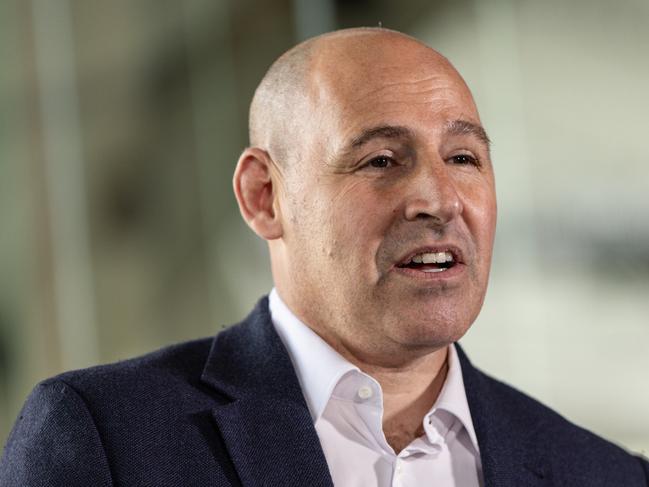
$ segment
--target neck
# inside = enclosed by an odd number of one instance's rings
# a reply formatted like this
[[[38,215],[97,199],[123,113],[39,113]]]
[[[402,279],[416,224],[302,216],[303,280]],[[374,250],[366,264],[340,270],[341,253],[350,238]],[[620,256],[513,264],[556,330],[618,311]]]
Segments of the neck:
[[[443,346],[436,350],[405,350],[401,347],[395,347],[390,350],[383,349],[378,353],[379,347],[362,347],[365,349],[356,349],[343,341],[340,336],[325,326],[319,326],[316,320],[309,320],[300,313],[300,309],[291,299],[291,294],[283,292],[280,283],[276,281],[278,292],[289,309],[304,323],[309,323],[309,327],[333,348],[350,362],[379,382],[383,393],[383,429],[387,440],[396,452],[400,451],[415,438],[423,434],[423,418],[433,406],[438,397],[446,378],[448,346]]]
[[[347,354],[348,359],[366,373],[378,381],[383,391],[383,428],[387,441],[397,453],[405,447],[416,438],[423,435],[423,418],[430,410],[437,399],[445,381],[448,369],[447,359],[448,351],[447,346],[398,367],[386,367],[360,362]]]

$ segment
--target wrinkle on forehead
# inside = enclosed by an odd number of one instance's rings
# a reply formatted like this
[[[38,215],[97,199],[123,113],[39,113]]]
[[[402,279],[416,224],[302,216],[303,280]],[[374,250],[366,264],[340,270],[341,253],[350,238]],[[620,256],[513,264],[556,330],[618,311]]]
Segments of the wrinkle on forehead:
[[[414,81],[402,80],[402,81],[386,83],[366,91],[362,91],[362,86],[352,94],[356,102],[362,103],[368,101],[375,103],[377,99],[389,102],[392,98],[396,101],[405,101],[426,103],[442,96],[449,92],[457,91],[457,88],[444,77],[436,76],[432,76],[425,79]]]
[[[310,83],[310,98],[315,115],[323,115],[316,107],[326,107],[329,112],[337,110],[347,118],[352,113],[371,113],[379,104],[387,110],[392,103],[404,103],[423,106],[428,105],[431,110],[443,110],[445,104],[452,104],[465,115],[479,123],[479,118],[472,95],[461,76],[443,56],[430,48],[410,39],[377,38],[372,41],[365,40],[354,49],[346,49],[342,46],[330,46],[325,53],[318,53],[313,60]]]
[[[271,68],[258,89],[251,107],[251,144],[269,151],[281,166],[293,165],[293,161],[302,161],[306,152],[316,145],[331,150],[333,140],[322,140],[345,129],[339,125],[341,116],[369,114],[379,100],[389,112],[390,105],[405,102],[433,110],[443,110],[442,99],[452,93],[457,101],[464,106],[463,113],[474,119],[478,116],[470,93],[461,77],[446,58],[419,41],[403,34],[385,29],[364,28],[338,31],[308,40],[285,53]]]

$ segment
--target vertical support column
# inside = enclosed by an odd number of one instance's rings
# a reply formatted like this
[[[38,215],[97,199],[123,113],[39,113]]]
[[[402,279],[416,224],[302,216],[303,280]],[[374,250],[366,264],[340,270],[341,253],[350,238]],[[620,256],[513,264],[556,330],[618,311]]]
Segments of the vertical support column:
[[[63,369],[78,368],[97,362],[99,358],[98,336],[93,275],[87,214],[82,141],[70,5],[69,0],[31,0],[36,68],[41,119],[44,167],[52,244],[53,288]]]
[[[205,29],[199,20],[210,12],[210,0],[201,2],[185,2],[181,6],[184,23],[184,33],[187,50],[191,102],[198,182],[198,194],[205,251],[207,298],[209,304],[210,322],[213,326],[222,324],[221,319],[231,305],[230,292],[223,276],[223,271],[218,252],[217,225],[223,224],[223,208],[227,206],[224,200],[232,197],[231,193],[223,194],[214,187],[215,182],[223,179],[224,174],[230,179],[236,161],[223,160],[223,153],[229,153],[232,147],[223,144],[224,140],[230,141],[238,150],[238,131],[239,124],[237,102],[238,92],[235,61],[232,42],[230,2],[220,2],[216,15],[211,15],[210,29]],[[213,66],[207,63],[203,53],[207,45],[213,45],[210,58],[215,60]],[[219,32],[218,43],[212,38],[213,32]]]

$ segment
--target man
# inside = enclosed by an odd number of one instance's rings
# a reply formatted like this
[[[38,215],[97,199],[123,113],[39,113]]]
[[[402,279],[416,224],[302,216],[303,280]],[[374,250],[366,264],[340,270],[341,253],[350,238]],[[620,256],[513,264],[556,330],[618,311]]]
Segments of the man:
[[[649,486],[649,464],[575,426],[533,400],[475,370],[456,342],[466,332],[481,308],[487,285],[496,220],[494,179],[488,140],[469,90],[447,59],[412,38],[384,29],[350,29],[329,34],[304,42],[283,55],[270,69],[255,94],[250,111],[250,148],[244,149],[234,175],[234,190],[244,219],[258,235],[268,241],[275,287],[269,299],[263,298],[247,319],[212,339],[181,344],[135,360],[65,374],[40,384],[29,398],[9,440],[1,464],[0,485],[103,485],[460,486]]]

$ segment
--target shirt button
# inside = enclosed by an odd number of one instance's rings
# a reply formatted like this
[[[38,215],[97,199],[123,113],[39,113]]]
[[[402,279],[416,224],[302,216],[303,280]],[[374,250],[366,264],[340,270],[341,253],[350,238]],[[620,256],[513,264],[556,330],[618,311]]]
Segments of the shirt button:
[[[373,393],[372,388],[368,386],[363,386],[358,389],[358,396],[362,399],[368,399],[372,397]]]

